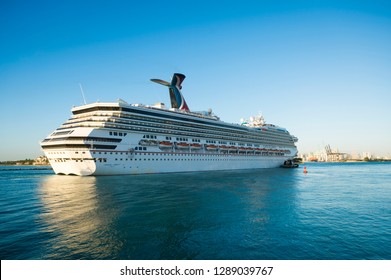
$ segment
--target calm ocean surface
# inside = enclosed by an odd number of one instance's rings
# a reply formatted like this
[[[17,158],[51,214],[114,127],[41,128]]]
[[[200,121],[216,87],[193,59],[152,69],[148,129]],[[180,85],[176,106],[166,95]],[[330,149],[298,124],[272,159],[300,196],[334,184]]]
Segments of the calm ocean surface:
[[[52,170],[15,169],[0,165],[0,259],[213,259],[312,259],[316,260],[333,259],[391,259],[391,163],[306,163],[309,174],[303,174],[303,164],[297,169],[271,169],[251,171],[234,171],[127,176],[81,177],[53,175]]]

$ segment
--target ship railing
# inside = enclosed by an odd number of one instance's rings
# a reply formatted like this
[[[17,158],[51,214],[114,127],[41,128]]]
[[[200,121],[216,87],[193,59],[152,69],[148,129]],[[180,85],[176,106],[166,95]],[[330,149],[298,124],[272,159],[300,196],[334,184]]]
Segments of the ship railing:
[[[221,119],[217,116],[212,114],[213,115],[205,115],[201,113],[197,112],[186,111],[175,108],[169,108],[169,109],[154,107],[154,106],[139,104],[132,104],[131,106],[146,108],[155,110],[164,111],[169,111],[178,113],[192,116],[199,117],[212,120],[217,120]]]

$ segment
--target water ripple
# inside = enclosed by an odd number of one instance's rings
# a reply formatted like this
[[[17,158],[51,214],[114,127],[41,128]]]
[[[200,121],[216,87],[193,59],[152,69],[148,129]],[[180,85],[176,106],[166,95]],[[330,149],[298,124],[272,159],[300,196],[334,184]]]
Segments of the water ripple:
[[[245,171],[142,175],[136,176],[78,177],[52,175],[52,172],[39,170],[22,172],[0,171],[0,255],[1,259],[391,259],[391,164],[307,164],[309,174],[303,174],[301,169],[280,169]]]

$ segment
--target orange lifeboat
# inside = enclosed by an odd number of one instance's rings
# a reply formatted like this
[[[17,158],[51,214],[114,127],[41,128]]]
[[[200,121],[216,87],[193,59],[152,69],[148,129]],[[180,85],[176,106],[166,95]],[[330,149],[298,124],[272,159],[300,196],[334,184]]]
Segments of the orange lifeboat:
[[[173,143],[168,141],[163,141],[159,142],[159,148],[164,149],[171,148],[173,147]]]
[[[240,147],[239,148],[239,153],[245,153],[247,149],[248,148]]]
[[[210,151],[214,151],[218,149],[218,146],[211,144],[213,145],[206,145],[206,150]]]
[[[181,143],[177,143],[176,146],[178,149],[187,149],[189,148],[189,144],[184,142],[179,142]]]
[[[190,145],[191,149],[193,150],[197,150],[201,149],[201,144],[195,143],[191,144]]]
[[[235,146],[230,146],[229,149],[229,151],[237,151],[237,147]]]
[[[220,148],[221,151],[226,151],[230,149],[228,148],[230,147],[224,145],[220,146]]]

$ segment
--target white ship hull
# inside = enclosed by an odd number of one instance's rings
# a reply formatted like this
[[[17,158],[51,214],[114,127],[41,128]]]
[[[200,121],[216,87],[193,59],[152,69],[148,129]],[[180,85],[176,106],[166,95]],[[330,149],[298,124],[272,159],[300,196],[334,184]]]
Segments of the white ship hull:
[[[93,159],[89,160],[85,159],[83,161],[72,159],[65,162],[52,162],[51,165],[56,174],[73,175],[85,176],[92,175],[128,175],[154,173],[185,172],[224,170],[253,169],[272,168],[279,167],[286,160],[291,157],[264,156],[254,155],[207,154],[187,153],[135,153],[123,152],[106,158],[106,162],[100,162]]]
[[[83,140],[69,140],[73,139],[101,139],[110,134],[111,130],[97,128],[83,128],[72,129],[72,138],[61,139],[62,137],[52,139],[43,144],[43,149],[53,169],[56,174],[85,176],[94,175],[125,175],[154,173],[187,172],[222,170],[255,169],[280,167],[285,161],[294,157],[297,152],[296,147],[267,149],[265,147],[255,148],[249,151],[242,151],[239,146],[227,149],[225,145],[221,146],[216,149],[209,150],[205,140],[201,147],[189,147],[185,150],[174,142],[172,147],[166,147],[159,144],[166,136],[157,136],[151,143],[145,142],[145,135],[128,132],[121,133],[121,142],[117,144],[116,148],[111,150],[103,149],[96,149],[100,145],[96,141],[87,143]],[[54,148],[50,145],[54,142],[58,144],[54,147],[60,146],[60,148]],[[74,146],[76,145],[83,145],[82,149]]]

